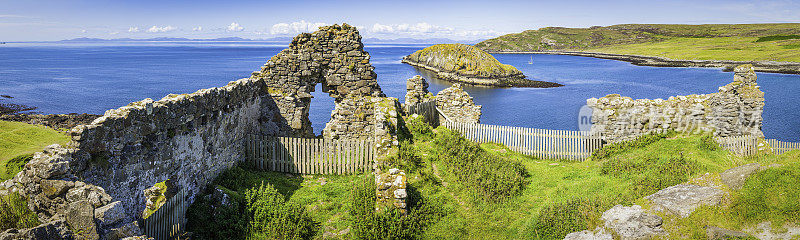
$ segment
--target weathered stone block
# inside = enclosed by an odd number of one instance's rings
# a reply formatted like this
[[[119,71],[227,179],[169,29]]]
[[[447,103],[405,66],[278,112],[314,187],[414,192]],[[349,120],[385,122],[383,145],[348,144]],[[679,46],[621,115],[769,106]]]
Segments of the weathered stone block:
[[[94,219],[94,208],[89,201],[84,200],[82,201],[73,202],[69,204],[65,215],[67,223],[74,234],[76,239],[88,239],[92,240],[99,239],[99,237]]]

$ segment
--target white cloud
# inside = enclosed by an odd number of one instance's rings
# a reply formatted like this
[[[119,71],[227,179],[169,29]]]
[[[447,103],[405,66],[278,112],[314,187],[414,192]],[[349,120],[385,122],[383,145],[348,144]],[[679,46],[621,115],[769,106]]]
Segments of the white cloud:
[[[191,30],[196,31],[202,31],[203,30],[202,26],[198,26],[196,27],[195,27]]]
[[[388,25],[384,25],[377,23],[375,23],[372,28],[371,31],[377,33],[392,33],[394,32],[394,28],[392,26]]]
[[[455,35],[463,37],[496,37],[502,35],[503,33],[492,30],[469,30],[467,31],[461,31],[455,32]]]
[[[80,31],[83,33],[86,33],[88,31],[84,29]]]
[[[128,32],[138,32],[140,31],[138,27],[130,27],[128,30]]]
[[[114,31],[116,32],[111,32],[108,34],[112,35],[116,35],[120,33],[119,31]]]
[[[313,23],[302,20],[298,22],[286,23],[278,23],[273,25],[270,32],[273,34],[295,34],[305,32],[312,32],[316,31],[320,27],[327,25],[326,23]]]
[[[234,22],[227,26],[227,31],[234,32],[244,31],[244,27],[240,26],[238,23]]]
[[[414,24],[402,23],[403,24],[386,25],[375,23],[372,27],[371,32],[377,33],[396,34],[408,34],[412,35],[429,34],[437,33],[441,34],[452,33],[453,29],[448,27],[444,27],[431,24],[424,22]]]
[[[168,25],[168,26],[159,27],[157,26],[153,26],[147,30],[147,32],[154,33],[170,32],[178,29],[176,28]]]

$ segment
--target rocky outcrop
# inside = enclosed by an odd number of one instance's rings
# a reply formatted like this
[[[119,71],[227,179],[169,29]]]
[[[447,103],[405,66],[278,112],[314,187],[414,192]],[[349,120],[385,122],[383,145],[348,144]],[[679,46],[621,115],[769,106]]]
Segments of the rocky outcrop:
[[[438,78],[443,80],[474,85],[497,87],[534,87],[541,88],[558,87],[563,85],[557,83],[529,80],[525,77],[523,73],[510,65],[502,64],[489,54],[477,48],[468,45],[460,44],[438,44],[415,52],[403,58],[402,62],[417,67],[434,72]]]
[[[454,122],[475,123],[479,123],[481,114],[481,106],[474,103],[472,98],[463,88],[460,83],[456,83],[452,86],[441,91],[436,96],[436,105],[447,118],[450,121]]]
[[[606,229],[613,230],[620,239],[625,240],[638,240],[651,239],[652,237],[664,234],[664,230],[662,227],[662,221],[661,217],[646,212],[638,205],[634,205],[630,207],[625,207],[621,205],[617,205],[603,213],[601,218],[604,222],[604,226]]]
[[[757,85],[755,74],[752,65],[744,65],[736,68],[733,82],[725,86],[719,88],[719,92],[703,95],[695,95],[671,97],[667,100],[657,99],[653,100],[645,99],[634,100],[630,98],[614,94],[599,99],[593,98],[587,100],[587,105],[592,108],[592,119],[591,134],[602,138],[607,141],[615,142],[629,140],[650,132],[672,129],[689,132],[712,132],[719,137],[749,135],[763,137],[761,129],[764,103],[764,94]]]
[[[419,75],[417,75],[412,78],[407,79],[406,86],[407,92],[405,98],[404,105],[413,105],[428,101],[434,98],[433,94],[428,91],[429,85],[426,80]]]
[[[715,206],[720,204],[725,193],[717,188],[701,186],[689,184],[679,184],[661,190],[644,198],[652,202],[651,210],[667,212],[678,216],[682,218],[688,217],[697,207],[705,205],[710,206]]]
[[[9,121],[22,122],[37,125],[43,125],[58,130],[68,130],[73,128],[78,125],[90,124],[95,119],[102,115],[89,114],[83,113],[85,114],[50,114],[46,115],[42,114],[22,114],[0,115],[0,120],[5,121]]]
[[[39,221],[44,223],[31,229],[12,229],[0,235],[0,239],[96,239],[115,228],[121,227],[125,218],[124,211],[119,201],[111,202],[111,196],[101,187],[86,183],[70,171],[74,155],[78,155],[74,149],[66,149],[58,145],[52,145],[45,148],[42,152],[36,153],[28,164],[14,177],[0,184],[0,196],[15,192],[27,197],[29,206],[37,213]]]

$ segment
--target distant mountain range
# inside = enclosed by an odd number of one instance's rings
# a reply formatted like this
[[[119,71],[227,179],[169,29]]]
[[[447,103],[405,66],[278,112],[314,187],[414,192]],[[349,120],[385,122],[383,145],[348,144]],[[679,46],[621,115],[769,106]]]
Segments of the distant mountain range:
[[[291,42],[294,37],[280,37],[261,39],[250,39],[238,37],[230,37],[206,39],[198,39],[180,38],[164,37],[143,39],[123,38],[112,39],[90,38],[84,37],[58,41],[59,42],[176,42],[195,41],[199,42],[206,41],[217,41],[240,42],[247,42],[251,41],[256,42]],[[404,38],[391,39],[369,38],[365,38],[361,41],[368,44],[375,43],[393,43],[416,44],[431,44],[454,43],[474,44],[480,42],[481,40],[462,41],[445,38],[430,38],[426,39]]]
[[[148,42],[171,41],[255,41],[278,42],[283,42],[290,41],[294,38],[288,37],[280,37],[264,39],[249,39],[237,37],[230,37],[207,39],[200,39],[178,38],[168,37],[150,38],[144,39],[122,38],[112,39],[90,38],[83,37],[81,38],[77,38],[58,41],[61,42],[131,42],[144,41]]]

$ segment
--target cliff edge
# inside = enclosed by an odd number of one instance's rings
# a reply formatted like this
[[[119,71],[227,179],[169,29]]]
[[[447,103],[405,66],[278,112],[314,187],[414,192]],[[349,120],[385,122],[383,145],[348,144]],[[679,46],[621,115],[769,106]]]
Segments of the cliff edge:
[[[438,78],[449,81],[458,82],[476,85],[500,87],[534,87],[541,88],[558,87],[563,85],[556,83],[530,80],[526,79],[523,73],[511,65],[503,64],[498,61],[491,55],[477,48],[468,45],[460,44],[439,44],[425,48],[403,58],[402,62],[417,67],[435,72]]]

